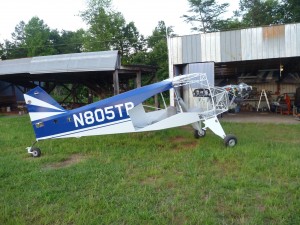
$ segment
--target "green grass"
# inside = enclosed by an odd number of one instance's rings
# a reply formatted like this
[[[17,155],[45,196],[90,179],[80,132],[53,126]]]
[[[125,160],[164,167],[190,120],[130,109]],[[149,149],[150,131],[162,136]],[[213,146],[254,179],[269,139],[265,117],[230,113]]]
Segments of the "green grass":
[[[0,224],[300,224],[300,124],[291,125],[222,123],[226,133],[235,133],[238,138],[238,145],[233,148],[225,148],[222,140],[208,131],[205,138],[197,140],[193,138],[192,128],[186,127],[155,132],[89,137],[78,139],[47,140],[37,144],[42,150],[42,158],[33,158],[26,153],[25,147],[30,146],[35,139],[28,116],[0,117],[1,134],[0,139]]]

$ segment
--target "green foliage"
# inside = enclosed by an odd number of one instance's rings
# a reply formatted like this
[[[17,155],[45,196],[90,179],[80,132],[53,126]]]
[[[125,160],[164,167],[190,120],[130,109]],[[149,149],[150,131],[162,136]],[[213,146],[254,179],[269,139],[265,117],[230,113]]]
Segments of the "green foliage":
[[[24,21],[21,21],[17,26],[16,24],[15,30],[12,34],[13,43],[7,40],[5,40],[4,47],[5,50],[4,51],[3,57],[6,59],[10,59],[17,58],[27,57],[28,53],[28,50],[26,46],[25,39],[25,32],[24,34],[25,25],[26,25]]]
[[[58,54],[74,53],[78,53],[82,51],[82,44],[85,31],[81,29],[75,32],[67,31],[62,31],[61,33],[56,30],[51,30],[42,20],[37,17],[33,17],[27,24],[22,21],[15,27],[15,31],[12,35],[13,42],[6,40],[4,44],[3,51],[3,58],[6,59],[22,58],[27,57],[40,56]]]
[[[112,9],[110,1],[90,0],[88,4],[88,9],[82,13],[82,17],[90,25],[85,41],[84,48],[89,51],[109,50],[112,49],[119,50],[122,56],[122,65],[131,64],[137,64],[157,66],[158,68],[157,76],[159,80],[163,79],[168,77],[168,63],[166,33],[166,27],[163,21],[161,20],[151,36],[146,39],[141,35],[139,33],[133,22],[126,23],[126,22],[122,14]],[[169,28],[169,34],[173,31]]]
[[[114,47],[120,51],[123,57],[122,58],[122,63],[125,64],[130,64],[130,62],[133,56],[139,52],[144,51],[146,43],[143,35],[140,35],[138,31],[133,22],[131,22],[128,24],[123,28],[122,29],[119,37],[116,37],[117,43]]]
[[[230,23],[225,24],[224,28],[240,28],[244,28],[258,26],[263,26],[275,24],[279,24],[295,22],[300,22],[300,6],[298,0],[250,0],[252,1],[246,0],[240,0],[240,9],[235,12],[235,17],[230,19]],[[233,18],[238,23],[232,23]]]
[[[111,1],[99,0],[90,0],[88,3],[88,7],[86,11],[83,12],[81,16],[87,23],[90,26],[86,36],[84,48],[89,51],[99,51],[115,49],[120,51],[122,56],[123,56],[122,60],[124,64],[128,63],[130,60],[132,55],[138,52],[144,48],[144,38],[139,33],[133,22],[127,24],[122,14],[119,12],[114,11],[111,7]]]
[[[158,25],[157,26],[154,30],[152,34],[152,35],[147,38],[147,48],[148,50],[137,52],[139,53],[132,55],[132,59],[130,62],[134,64],[142,64],[155,66],[158,68],[157,72],[157,76],[158,80],[162,80],[167,78],[169,77],[168,66],[168,59],[167,38],[167,34],[172,36],[173,31],[171,27],[166,27],[164,21],[159,21]]]
[[[192,129],[187,127],[151,132],[101,136],[76,139],[62,139],[41,141],[37,144],[42,150],[42,157],[34,159],[26,153],[25,147],[30,145],[34,138],[28,115],[19,117],[0,117],[0,125],[3,131],[0,140],[1,149],[0,154],[0,224],[300,224],[300,180],[299,125],[265,124],[246,124],[222,123],[227,132],[238,134],[239,144],[233,148],[224,148],[222,140],[208,131],[205,138],[197,140],[193,138]]]
[[[284,12],[282,6],[278,0],[241,0],[240,3],[240,9],[239,14],[242,15],[242,22],[244,26],[248,27],[259,26],[275,24],[280,24],[284,22]]]
[[[184,15],[185,21],[192,24],[201,24],[192,28],[196,31],[207,32],[234,29],[238,29],[258,26],[262,26],[295,22],[300,22],[300,6],[298,0],[240,0],[239,6],[239,10],[235,11],[233,17],[225,19],[220,19],[219,16],[225,12],[229,4],[227,3],[218,5],[214,0],[188,0],[190,4],[190,11],[191,15]]]
[[[53,35],[49,27],[45,24],[43,20],[41,20],[37,17],[33,17],[24,27],[24,42],[26,43],[27,51],[27,56],[31,57],[35,56],[50,55],[57,54],[57,53],[56,49],[52,47],[53,39],[51,38],[55,37],[56,31],[52,31],[55,32]]]
[[[58,52],[58,54],[79,53],[82,52],[83,48],[83,43],[85,32],[83,29],[80,29],[74,32],[72,31],[66,31],[64,30],[59,33],[58,32],[57,38],[55,42],[55,47]]]
[[[154,30],[152,35],[148,39],[148,47],[153,50],[149,52],[148,60],[149,58],[149,65],[153,65],[158,67],[157,76],[158,80],[161,80],[166,79],[169,77],[168,58],[167,37],[167,31],[170,36],[172,32],[172,28],[167,28],[164,22],[160,21],[157,26]]]
[[[0,43],[0,59],[4,59],[4,47],[2,43]]]
[[[231,18],[223,20],[217,21],[215,25],[216,29],[221,31],[224,30],[241,29],[247,27],[244,23],[237,18],[233,17],[234,18]]]
[[[107,12],[112,10],[111,7],[111,0],[88,0],[87,2],[86,0],[87,8],[87,9],[81,13],[81,16],[84,21],[88,24],[91,24],[95,18],[95,16],[99,14],[99,10],[102,9],[103,9]]]
[[[185,21],[194,24],[194,23],[198,24],[191,29],[195,31],[200,31],[205,33],[207,32],[218,31],[219,29],[219,25],[218,25],[221,20],[219,16],[225,12],[226,12],[226,8],[230,5],[227,3],[225,3],[218,5],[215,0],[188,0],[189,4],[190,4],[190,8],[189,13],[190,11],[191,15],[183,15],[183,18],[185,18]]]
[[[284,22],[287,23],[291,23],[300,22],[300,7],[299,0],[282,0],[283,4],[284,16],[283,14]]]
[[[118,13],[107,13],[104,8],[100,8],[98,12],[90,23],[90,27],[88,31],[86,40],[85,44],[85,48],[89,51],[99,51],[110,50],[113,43],[113,37],[117,36],[118,29],[124,25],[125,21],[122,15]]]

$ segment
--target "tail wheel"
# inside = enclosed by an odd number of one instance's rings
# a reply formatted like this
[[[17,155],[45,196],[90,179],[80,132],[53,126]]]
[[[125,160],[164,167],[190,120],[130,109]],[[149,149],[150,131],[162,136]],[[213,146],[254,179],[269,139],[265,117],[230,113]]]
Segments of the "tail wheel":
[[[41,155],[41,150],[39,148],[35,148],[35,147],[31,149],[31,153],[33,157],[40,157]]]
[[[224,143],[226,147],[233,147],[237,144],[237,140],[236,136],[235,136],[231,134],[227,135],[224,139]]]
[[[194,130],[194,136],[196,139],[200,138],[205,137],[206,133],[206,130],[202,129],[200,131],[198,130]]]

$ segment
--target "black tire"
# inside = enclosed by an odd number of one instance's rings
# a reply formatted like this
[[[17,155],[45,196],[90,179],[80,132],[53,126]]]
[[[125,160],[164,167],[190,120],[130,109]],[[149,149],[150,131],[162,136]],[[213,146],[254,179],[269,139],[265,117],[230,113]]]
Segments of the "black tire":
[[[234,147],[237,143],[237,139],[234,135],[230,134],[228,134],[224,139],[224,143],[226,147]]]
[[[35,157],[40,157],[41,155],[41,150],[38,148],[32,148],[31,153],[32,151],[32,156]]]
[[[194,137],[197,139],[204,137],[205,137],[206,133],[206,130],[202,129],[200,130],[202,131],[194,130]]]

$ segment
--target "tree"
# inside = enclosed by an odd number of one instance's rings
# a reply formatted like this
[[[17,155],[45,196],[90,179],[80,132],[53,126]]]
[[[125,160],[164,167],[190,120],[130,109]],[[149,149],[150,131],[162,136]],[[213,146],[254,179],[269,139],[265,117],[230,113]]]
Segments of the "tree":
[[[282,3],[283,7],[284,13],[283,11],[284,19],[284,23],[293,23],[300,22],[300,7],[299,0],[282,0],[283,4]]]
[[[276,24],[280,24],[284,22],[284,11],[282,7],[282,4],[277,0],[240,0],[240,9],[238,13],[242,18],[242,22],[245,27],[261,26],[266,25]]]
[[[123,57],[122,58],[122,63],[125,64],[129,64],[131,59],[133,55],[140,51],[143,51],[145,46],[145,42],[144,37],[140,35],[138,31],[133,22],[129,22],[131,23],[125,25],[121,30],[118,35],[119,36],[115,36],[114,49],[118,49],[121,53]]]
[[[116,14],[110,14],[106,13],[105,9],[100,7],[98,13],[94,15],[94,19],[89,22],[90,27],[88,30],[86,39],[85,44],[85,48],[89,51],[97,51],[110,50],[110,48],[112,44],[112,40],[115,35],[116,27],[118,27],[124,22],[124,18],[116,18],[119,16]]]
[[[22,20],[15,28],[15,30],[12,34],[12,41],[5,40],[3,47],[3,51],[2,58],[7,59],[11,59],[28,57],[58,54],[77,53],[81,52],[83,47],[83,40],[85,33],[85,31],[81,29],[75,32],[71,31],[66,31],[64,30],[60,32],[57,30],[51,30],[44,22],[37,17],[33,17],[27,24]]]
[[[57,51],[53,46],[55,38],[57,35],[57,31],[51,31],[49,27],[45,24],[43,20],[42,20],[37,17],[34,17],[25,25],[24,30],[24,38],[28,52],[27,56],[31,57],[36,56],[48,55],[57,54]]]
[[[89,28],[85,40],[84,48],[88,51],[97,51],[110,50],[114,49],[120,51],[122,56],[122,62],[126,64],[131,60],[131,56],[142,49],[143,49],[144,45],[144,38],[139,33],[133,22],[127,24],[122,14],[113,10],[111,6],[111,0],[89,0],[88,5],[88,9],[81,14],[82,17],[90,27]]]
[[[136,55],[134,59],[137,61],[139,60],[143,60],[144,64],[149,65],[156,66],[158,69],[156,74],[159,81],[167,78],[169,77],[168,58],[167,35],[172,35],[173,31],[171,27],[166,27],[165,22],[163,21],[159,21],[158,24],[154,30],[153,29],[152,35],[147,38],[147,51]]]
[[[19,24],[16,25],[15,30],[12,34],[12,42],[7,40],[5,40],[4,44],[4,48],[3,52],[4,52],[2,57],[6,59],[10,59],[17,58],[27,57],[28,52],[27,49],[25,42],[25,35],[24,31],[25,25],[26,25],[24,21],[20,21]]]
[[[4,48],[2,43],[0,43],[0,60],[3,59],[4,53]]]
[[[220,26],[219,27],[219,23],[220,21],[219,16],[225,12],[226,12],[226,8],[230,5],[228,3],[224,3],[220,5],[217,4],[215,0],[188,0],[190,6],[190,10],[188,12],[192,13],[192,15],[183,15],[183,17],[187,23],[191,23],[193,24],[195,23],[200,24],[193,27],[192,30],[206,33],[207,32],[218,31]]]
[[[81,13],[81,16],[84,21],[88,24],[91,24],[95,18],[95,15],[98,15],[99,11],[100,8],[105,9],[103,10],[110,11],[111,9],[111,0],[87,0],[87,9]]]
[[[72,31],[68,31],[64,30],[57,34],[57,39],[55,42],[55,46],[54,46],[58,53],[59,54],[78,53],[82,52],[83,48],[83,44],[85,32],[82,28],[74,32]],[[55,32],[51,33],[54,34],[54,33]]]

